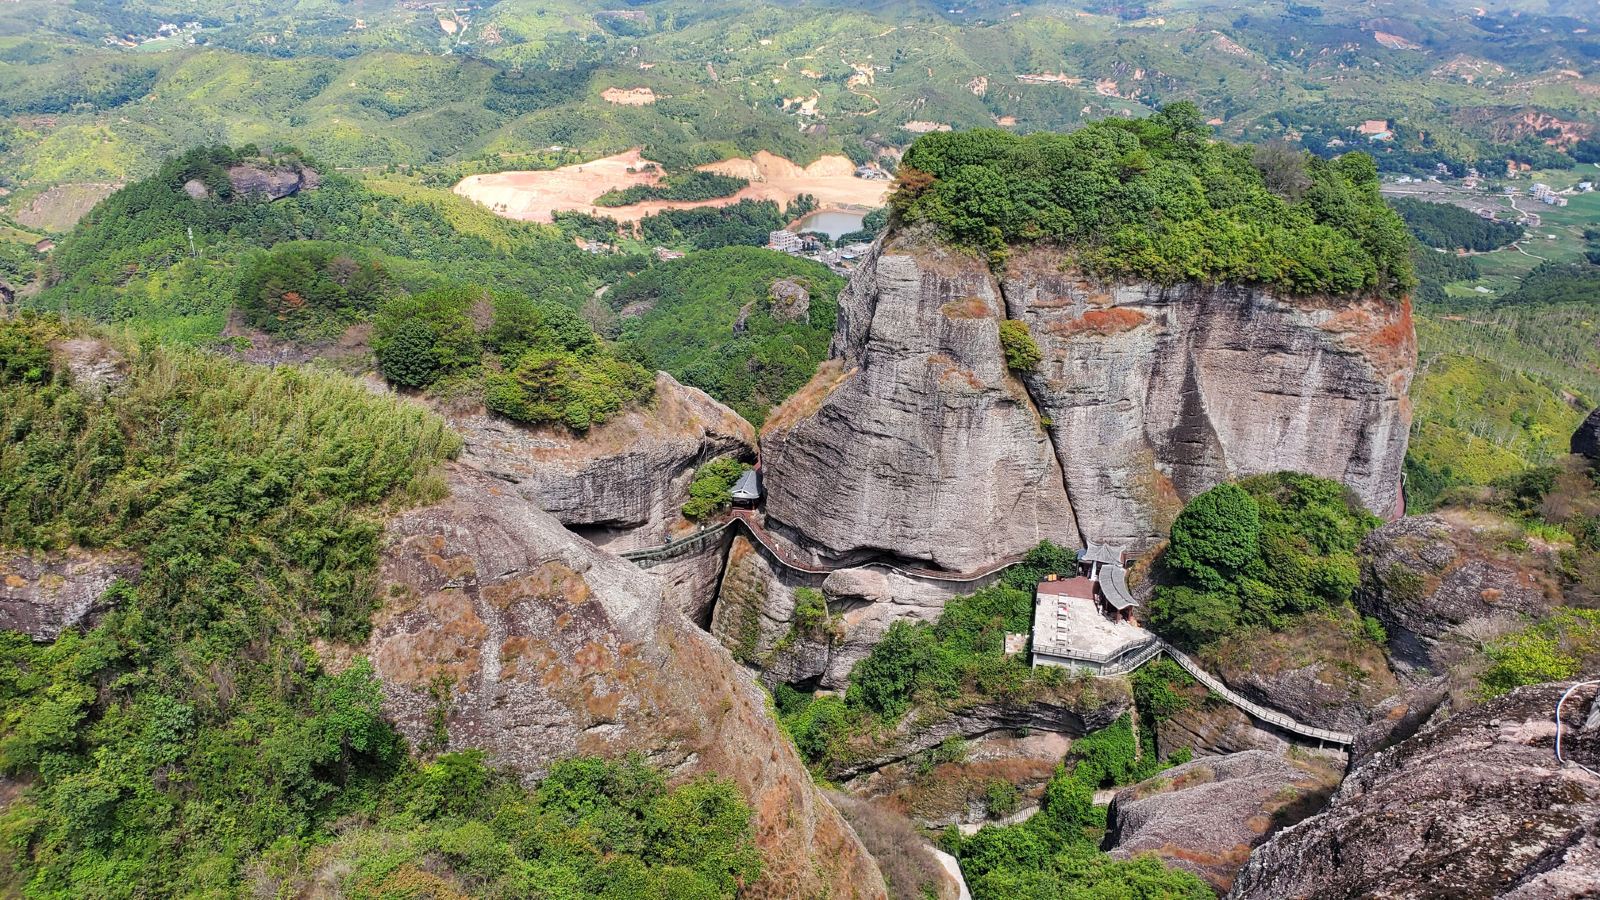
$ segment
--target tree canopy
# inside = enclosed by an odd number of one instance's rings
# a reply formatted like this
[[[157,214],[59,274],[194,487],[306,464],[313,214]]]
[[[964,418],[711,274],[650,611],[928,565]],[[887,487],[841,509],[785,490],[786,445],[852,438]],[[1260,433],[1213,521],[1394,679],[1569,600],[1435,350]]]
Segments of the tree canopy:
[[[1397,298],[1415,286],[1405,226],[1379,196],[1377,170],[1370,157],[1356,152],[1331,161],[1279,149],[1266,153],[1211,140],[1194,105],[1180,101],[1143,120],[1102,119],[1069,134],[1035,133],[1023,136],[995,129],[927,134],[906,151],[892,204],[904,224],[927,223],[953,243],[993,252],[1018,243],[1054,242],[1069,248],[1078,267],[1104,277],[1149,278],[1160,282],[1211,281],[1264,284],[1298,294],[1363,292]]]

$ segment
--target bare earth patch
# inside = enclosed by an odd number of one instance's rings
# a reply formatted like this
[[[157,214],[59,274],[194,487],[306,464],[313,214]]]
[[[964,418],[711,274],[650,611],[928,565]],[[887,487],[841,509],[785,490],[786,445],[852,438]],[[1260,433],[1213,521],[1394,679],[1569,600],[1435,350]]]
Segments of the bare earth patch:
[[[601,97],[608,102],[619,105],[640,106],[654,104],[657,100],[657,96],[651,88],[645,87],[626,89],[614,87],[609,87],[601,93]]]
[[[825,156],[804,167],[763,150],[748,158],[737,158],[699,167],[703,170],[749,179],[750,184],[731,196],[700,201],[649,201],[624,207],[597,207],[591,201],[610,190],[658,183],[661,172],[635,149],[609,157],[547,171],[517,171],[469,176],[456,185],[453,192],[475,201],[508,218],[545,223],[554,222],[554,213],[570,211],[634,222],[663,210],[729,206],[741,200],[770,200],[786,206],[803,192],[815,196],[822,208],[874,208],[883,205],[892,185],[886,181],[855,178],[853,164],[843,156]]]
[[[110,183],[68,183],[49,188],[14,210],[12,214],[18,223],[26,227],[56,232],[69,231],[92,207],[118,189],[121,185]]]

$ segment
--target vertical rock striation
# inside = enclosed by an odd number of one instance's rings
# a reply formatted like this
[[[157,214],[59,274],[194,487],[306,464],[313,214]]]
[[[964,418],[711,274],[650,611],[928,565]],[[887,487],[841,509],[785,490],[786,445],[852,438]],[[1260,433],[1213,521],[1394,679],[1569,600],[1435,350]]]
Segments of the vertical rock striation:
[[[1102,284],[1062,269],[1062,255],[1038,249],[1018,254],[998,280],[982,261],[901,239],[878,246],[843,293],[831,366],[775,415],[762,440],[772,520],[831,556],[890,554],[968,570],[1025,550],[1045,538],[1074,547],[1087,538],[1145,548],[1160,536],[1185,500],[1223,480],[1271,471],[1296,470],[1341,480],[1380,516],[1395,514],[1410,416],[1406,394],[1416,360],[1409,305],[1370,298],[1285,298],[1261,288],[1221,285]],[[1007,370],[997,327],[1005,317],[1027,324],[1043,359],[1021,382]]]
[[[1078,536],[1060,469],[1039,416],[1022,383],[1007,371],[997,332],[1005,305],[986,267],[974,260],[936,250],[882,252],[867,259],[842,295],[832,365],[772,415],[762,439],[769,523],[791,532],[827,557],[838,559],[884,554],[958,571],[970,570],[1024,551],[1045,539],[1077,547]]]
[[[1274,471],[1299,471],[1343,481],[1378,515],[1395,513],[1410,419],[1406,395],[1416,358],[1408,304],[1371,299],[1288,300],[1261,288],[1198,284],[1164,286],[1147,283],[1104,285],[1060,270],[1060,257],[1037,250],[1014,259],[1001,281],[1009,316],[1027,323],[1044,359],[1025,379],[1044,416],[1085,538],[1144,546],[1163,533],[1184,501],[1224,480]]]

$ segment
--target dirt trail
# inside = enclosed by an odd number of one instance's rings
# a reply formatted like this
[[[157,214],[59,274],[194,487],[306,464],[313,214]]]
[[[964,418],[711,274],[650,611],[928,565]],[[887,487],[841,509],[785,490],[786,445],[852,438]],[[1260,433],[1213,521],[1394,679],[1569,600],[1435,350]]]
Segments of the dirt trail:
[[[785,205],[804,192],[815,196],[821,209],[871,209],[883,205],[892,186],[886,181],[855,178],[853,164],[843,156],[825,156],[805,167],[763,150],[748,158],[737,158],[699,167],[703,170],[745,178],[752,182],[733,196],[693,202],[650,201],[623,207],[597,207],[591,201],[610,190],[659,182],[659,171],[641,171],[648,163],[637,148],[609,157],[547,171],[516,171],[469,176],[456,185],[453,192],[482,204],[494,212],[512,219],[550,223],[555,212],[572,211],[633,222],[663,210],[727,206],[744,199],[772,200]]]

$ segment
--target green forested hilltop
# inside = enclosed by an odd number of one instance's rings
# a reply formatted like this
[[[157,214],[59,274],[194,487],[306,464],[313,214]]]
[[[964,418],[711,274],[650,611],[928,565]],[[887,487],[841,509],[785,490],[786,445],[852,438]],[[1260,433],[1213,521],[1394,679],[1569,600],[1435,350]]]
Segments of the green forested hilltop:
[[[38,643],[19,633],[0,633],[0,775],[17,790],[0,809],[0,895],[100,897],[298,895],[316,887],[349,896],[599,896],[729,897],[759,870],[746,805],[731,784],[701,779],[668,791],[660,775],[637,762],[560,762],[532,793],[470,751],[419,762],[380,712],[381,692],[365,661],[337,673],[323,666],[312,640],[360,641],[369,627],[383,515],[438,497],[444,488],[434,469],[461,446],[442,421],[413,404],[373,395],[354,380],[295,369],[244,366],[199,352],[120,344],[127,382],[108,395],[75,385],[48,346],[62,337],[101,338],[42,319],[0,320],[0,426],[9,437],[0,452],[0,545],[37,551],[74,547],[136,554],[143,567],[136,584],[116,583],[98,626]]]
[[[1268,284],[1301,294],[1369,292],[1397,298],[1416,284],[1409,256],[1411,241],[1401,221],[1379,196],[1376,170],[1367,156],[1353,153],[1328,162],[1286,147],[1238,147],[1210,140],[1195,106],[1181,102],[1141,121],[1103,120],[1067,135],[1041,134],[1019,136],[993,129],[926,135],[913,144],[902,160],[900,187],[891,200],[903,225],[928,224],[955,242],[994,252],[1017,242],[1049,241],[1067,245],[1077,264],[1094,274],[1150,278],[1165,283],[1194,280]]]
[[[759,428],[769,411],[805,383],[827,355],[838,311],[837,295],[845,282],[820,264],[753,247],[733,247],[691,254],[685,259],[650,268],[624,280],[605,296],[608,303],[623,315],[618,344],[648,368],[667,370],[681,381],[704,390]]]

